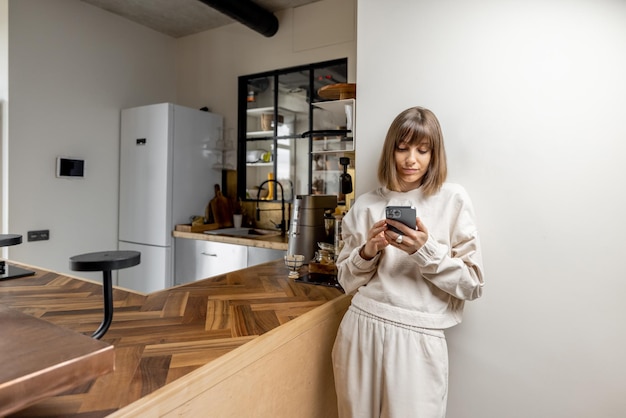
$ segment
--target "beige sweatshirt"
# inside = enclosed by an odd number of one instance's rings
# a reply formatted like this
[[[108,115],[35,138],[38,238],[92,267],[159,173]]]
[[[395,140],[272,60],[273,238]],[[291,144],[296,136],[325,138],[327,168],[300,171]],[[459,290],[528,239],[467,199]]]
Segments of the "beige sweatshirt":
[[[372,314],[388,320],[419,327],[442,329],[461,323],[464,301],[481,297],[483,284],[482,259],[474,211],[470,198],[462,186],[446,182],[437,194],[427,197],[423,195],[421,188],[407,192],[394,192],[382,187],[360,196],[343,220],[342,235],[344,246],[337,259],[339,281],[347,294],[355,294],[352,301],[353,305]],[[416,207],[417,214],[429,232],[429,237],[425,245],[412,255],[393,247],[389,246],[370,261],[360,257],[359,252],[373,223],[385,217],[385,207],[390,205],[407,205]]]

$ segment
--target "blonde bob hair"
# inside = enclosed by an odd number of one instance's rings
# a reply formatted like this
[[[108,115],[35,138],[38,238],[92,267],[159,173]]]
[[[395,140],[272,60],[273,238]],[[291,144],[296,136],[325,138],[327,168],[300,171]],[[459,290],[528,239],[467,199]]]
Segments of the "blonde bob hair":
[[[378,178],[380,183],[392,191],[401,191],[401,186],[398,176],[395,161],[395,151],[401,144],[414,145],[426,142],[431,149],[431,159],[427,171],[422,178],[421,186],[425,195],[431,195],[438,191],[447,177],[447,164],[442,132],[439,122],[433,112],[421,107],[412,107],[400,113],[393,121],[388,129],[378,167]]]

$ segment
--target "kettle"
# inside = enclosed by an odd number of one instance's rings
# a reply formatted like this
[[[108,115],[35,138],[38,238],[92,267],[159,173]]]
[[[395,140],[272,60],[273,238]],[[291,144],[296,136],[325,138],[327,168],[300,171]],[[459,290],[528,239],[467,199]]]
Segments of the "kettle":
[[[288,240],[288,255],[300,254],[305,256],[305,263],[314,258],[317,247],[317,242],[325,242],[327,239],[327,231],[325,219],[325,213],[328,209],[334,211],[338,203],[336,195],[295,195],[292,208],[291,225],[289,229]]]

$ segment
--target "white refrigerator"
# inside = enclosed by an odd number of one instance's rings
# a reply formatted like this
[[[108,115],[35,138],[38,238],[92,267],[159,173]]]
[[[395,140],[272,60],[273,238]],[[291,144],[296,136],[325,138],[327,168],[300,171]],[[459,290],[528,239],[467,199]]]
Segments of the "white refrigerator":
[[[147,293],[170,287],[174,284],[174,239],[171,234],[177,224],[189,223],[190,217],[196,215],[204,215],[205,208],[214,193],[214,184],[221,184],[221,171],[213,169],[211,151],[221,137],[223,120],[220,115],[167,103],[124,109],[121,113],[120,178],[118,249],[123,250],[133,250],[141,252],[141,263],[134,268],[118,270],[118,286]]]

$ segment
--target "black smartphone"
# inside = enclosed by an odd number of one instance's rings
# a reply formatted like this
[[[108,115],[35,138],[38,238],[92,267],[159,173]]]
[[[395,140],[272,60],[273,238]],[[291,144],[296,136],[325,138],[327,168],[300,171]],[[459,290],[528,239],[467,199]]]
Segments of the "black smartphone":
[[[388,206],[385,211],[387,219],[392,219],[398,221],[411,228],[416,230],[416,209],[412,207],[408,206]],[[402,235],[402,232],[396,228],[388,224],[388,229]]]

